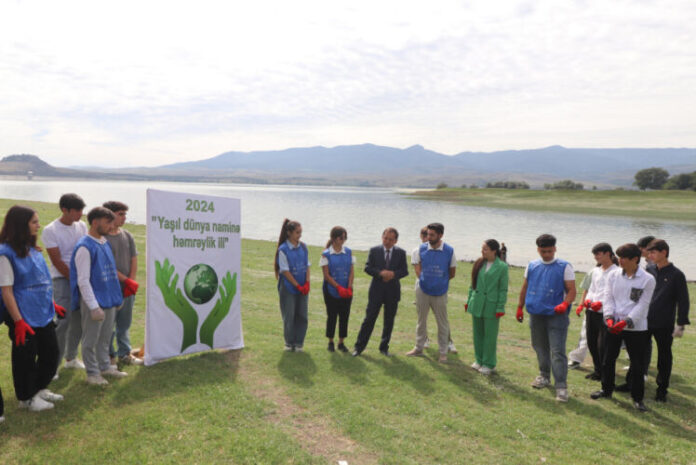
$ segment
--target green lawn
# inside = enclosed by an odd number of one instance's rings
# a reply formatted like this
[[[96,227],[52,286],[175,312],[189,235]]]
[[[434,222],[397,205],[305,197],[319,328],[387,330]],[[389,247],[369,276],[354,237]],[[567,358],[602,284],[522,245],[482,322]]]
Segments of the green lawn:
[[[604,190],[590,191],[543,190],[446,188],[429,191],[418,191],[410,195],[417,198],[452,202],[475,206],[554,212],[627,216],[636,217],[696,221],[696,191],[632,191]]]
[[[437,363],[437,349],[428,349],[426,358],[410,358],[402,355],[414,345],[415,319],[413,276],[404,279],[404,293],[393,334],[392,349],[397,356],[385,359],[377,350],[381,318],[365,353],[359,358],[327,352],[324,334],[325,313],[315,264],[310,302],[310,324],[304,353],[283,353],[282,329],[272,268],[274,243],[244,239],[242,263],[242,311],[246,348],[236,352],[211,352],[174,359],[151,367],[127,367],[130,376],[103,388],[86,385],[84,373],[63,369],[51,388],[67,397],[52,411],[35,414],[17,410],[10,373],[10,343],[6,338],[0,361],[0,383],[6,400],[6,422],[0,426],[0,463],[43,464],[137,463],[334,464],[341,458],[351,464],[606,463],[694,463],[693,446],[696,440],[696,336],[688,326],[685,337],[674,344],[675,360],[669,402],[662,406],[652,401],[655,391],[654,358],[646,391],[647,414],[636,413],[625,394],[618,393],[612,401],[592,401],[588,396],[599,384],[584,379],[587,369],[569,372],[570,403],[558,405],[551,390],[534,391],[529,384],[536,374],[536,358],[529,342],[529,329],[512,318],[522,278],[521,269],[512,269],[508,313],[501,322],[498,374],[486,379],[469,368],[472,356],[471,322],[463,310],[471,265],[462,262],[451,289],[449,307],[453,338],[460,352],[446,364]],[[353,343],[364,313],[369,279],[358,269],[348,340]],[[144,264],[141,260],[132,339],[137,346],[144,339]],[[27,202],[37,208],[44,226],[58,214],[56,205]],[[581,320],[573,315],[567,349],[576,345]],[[144,226],[129,226],[144,258]],[[0,216],[15,201],[0,201]],[[310,247],[313,264],[318,262],[319,248]],[[366,252],[356,252],[359,265],[364,263]],[[434,337],[435,323],[430,318],[430,335]],[[696,286],[689,284],[693,305]]]

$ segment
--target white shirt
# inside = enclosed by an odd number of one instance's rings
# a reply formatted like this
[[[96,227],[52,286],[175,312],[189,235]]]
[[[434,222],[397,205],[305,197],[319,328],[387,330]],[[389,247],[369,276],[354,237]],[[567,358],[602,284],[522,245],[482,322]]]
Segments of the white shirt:
[[[591,272],[591,283],[587,293],[586,298],[592,301],[601,301],[604,291],[608,281],[608,277],[610,273],[619,268],[618,266],[612,263],[605,271],[602,267],[594,268]]]
[[[346,253],[344,247],[343,247],[338,251],[337,251],[331,246],[327,249],[329,252],[329,254],[333,255],[342,254]],[[328,266],[329,262],[327,258],[322,254],[319,264],[320,267],[327,266]],[[356,260],[354,255],[352,253],[351,256],[351,264],[353,264],[354,265]]]
[[[0,287],[13,286],[14,282],[14,276],[13,269],[9,260],[5,255],[0,256]]]
[[[90,282],[91,268],[91,257],[89,252],[86,247],[80,247],[75,254],[75,262],[77,274],[77,279],[81,297],[84,301],[87,307],[91,310],[99,308],[98,302],[95,296]],[[106,237],[102,236],[99,240],[91,236],[88,237],[103,246],[107,241]]]
[[[629,331],[646,331],[649,306],[655,287],[655,280],[653,276],[639,267],[635,274],[630,278],[618,267],[608,274],[608,280],[604,290],[602,301],[605,319],[612,318],[615,322],[629,318],[634,322],[634,329],[624,328]]]
[[[87,234],[88,229],[85,223],[81,221],[74,222],[70,225],[63,224],[60,219],[56,219],[43,229],[42,240],[46,248],[54,248],[58,247],[62,261],[69,266],[70,261],[75,245],[79,239]],[[51,262],[50,267],[51,278],[69,278],[62,275]]]

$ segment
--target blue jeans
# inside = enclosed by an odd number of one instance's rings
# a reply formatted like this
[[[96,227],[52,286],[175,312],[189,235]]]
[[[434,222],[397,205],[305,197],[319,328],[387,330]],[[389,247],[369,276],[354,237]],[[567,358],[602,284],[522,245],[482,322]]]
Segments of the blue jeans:
[[[131,350],[129,331],[132,320],[132,313],[135,295],[124,297],[122,305],[115,315],[115,328],[112,334],[110,345],[110,357],[122,357],[129,354]],[[118,347],[118,351],[116,351],[114,344],[116,340]]]
[[[554,377],[556,389],[567,389],[567,371],[566,342],[569,323],[568,313],[550,315],[537,315],[529,314],[529,321],[532,344],[537,356],[540,375],[548,379],[552,371]]]
[[[279,281],[278,292],[279,290],[280,309],[283,321],[285,345],[294,348],[302,348],[303,346],[308,324],[308,295],[294,294],[287,290],[282,282]]]

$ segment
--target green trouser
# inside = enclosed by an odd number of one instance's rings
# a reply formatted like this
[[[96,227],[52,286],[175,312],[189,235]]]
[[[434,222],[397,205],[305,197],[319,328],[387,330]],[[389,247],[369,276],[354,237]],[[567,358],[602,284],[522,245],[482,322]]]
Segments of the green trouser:
[[[484,318],[473,316],[473,336],[476,362],[480,365],[490,368],[495,368],[497,363],[496,353],[497,347],[497,339],[499,327],[499,319],[494,317],[492,318]]]

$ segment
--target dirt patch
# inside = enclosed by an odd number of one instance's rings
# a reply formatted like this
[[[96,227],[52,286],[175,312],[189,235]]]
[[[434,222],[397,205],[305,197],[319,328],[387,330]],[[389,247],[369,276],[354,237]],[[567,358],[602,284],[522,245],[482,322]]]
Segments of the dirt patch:
[[[378,464],[378,456],[366,450],[363,446],[342,434],[326,416],[319,416],[295,404],[279,385],[276,381],[260,374],[260,370],[255,370],[253,361],[248,352],[243,354],[241,350],[229,351],[228,356],[233,363],[238,364],[238,375],[240,380],[253,386],[250,392],[256,397],[273,405],[273,409],[266,416],[267,420],[280,426],[295,438],[300,446],[312,455],[323,457],[331,464],[337,464],[339,460],[346,461],[349,465]]]

